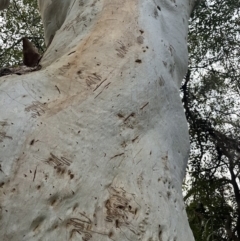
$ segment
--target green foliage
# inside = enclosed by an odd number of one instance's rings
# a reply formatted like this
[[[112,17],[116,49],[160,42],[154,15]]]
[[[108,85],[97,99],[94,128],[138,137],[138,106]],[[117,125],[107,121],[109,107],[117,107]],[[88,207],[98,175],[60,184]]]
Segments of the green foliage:
[[[240,43],[240,0],[204,0],[193,14],[190,22],[189,33],[189,70],[183,83],[182,88],[183,102],[189,124],[189,129],[191,141],[191,151],[187,176],[184,187],[186,194],[185,199],[189,219],[196,241],[216,240],[229,241],[240,241],[240,194],[239,190],[240,172],[240,124],[239,120],[240,112],[240,84],[239,80],[240,74],[240,53],[239,49]]]
[[[39,14],[37,6],[37,1],[27,0],[12,0],[10,5],[8,9],[0,12],[0,68],[12,65],[18,65],[22,63],[22,37],[26,37],[32,42],[33,42],[38,49],[41,54],[45,47],[44,48],[43,28]]]

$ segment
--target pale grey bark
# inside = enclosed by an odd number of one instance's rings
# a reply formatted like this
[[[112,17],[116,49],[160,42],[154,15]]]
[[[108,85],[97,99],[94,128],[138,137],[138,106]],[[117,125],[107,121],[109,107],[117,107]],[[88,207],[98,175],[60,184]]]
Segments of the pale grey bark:
[[[0,162],[1,166],[0,179],[1,228],[0,233],[1,240],[17,241],[22,240],[99,240],[188,241],[192,241],[193,237],[189,227],[182,197],[181,186],[187,163],[189,147],[187,124],[179,95],[179,87],[187,67],[187,36],[188,20],[192,6],[189,0],[157,0],[153,1],[141,0],[97,0],[81,1],[77,0],[57,1],[40,1],[40,9],[45,28],[46,42],[50,44],[41,62],[43,70],[21,76],[0,77]],[[63,6],[68,10],[62,11]]]
[[[38,0],[39,9],[43,20],[45,38],[46,46],[48,46],[52,40],[52,39],[55,35],[56,31],[61,27],[67,16],[67,13],[70,13],[70,5],[73,4],[73,1],[65,0],[53,0],[49,1],[43,0]]]

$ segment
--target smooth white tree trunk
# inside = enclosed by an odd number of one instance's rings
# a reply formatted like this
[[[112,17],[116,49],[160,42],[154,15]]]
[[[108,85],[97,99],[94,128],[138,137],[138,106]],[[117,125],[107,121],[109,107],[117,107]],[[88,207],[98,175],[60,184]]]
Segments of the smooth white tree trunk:
[[[179,87],[187,67],[187,38],[188,20],[192,7],[193,1],[185,0],[58,0],[39,0],[40,10],[44,21],[46,45],[50,44],[41,62],[42,70],[20,76],[5,76],[0,78],[0,212],[0,239],[4,241],[64,241],[68,240],[161,241],[192,241],[193,237],[189,227],[183,201],[181,188],[188,157],[189,145],[187,124],[179,95]]]

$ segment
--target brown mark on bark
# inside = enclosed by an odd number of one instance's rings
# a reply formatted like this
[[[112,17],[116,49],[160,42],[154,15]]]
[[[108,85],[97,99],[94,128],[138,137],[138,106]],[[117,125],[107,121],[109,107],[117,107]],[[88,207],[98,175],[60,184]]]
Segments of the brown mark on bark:
[[[92,222],[85,214],[81,213],[79,214],[82,215],[78,218],[70,218],[67,223],[67,225],[71,226],[73,228],[71,232],[71,238],[73,237],[74,233],[77,233],[82,236],[82,240],[85,241],[87,241],[91,239],[92,237]]]
[[[11,136],[7,136],[7,133],[5,132],[0,132],[0,142],[3,142],[3,139],[7,139],[5,138],[10,139],[12,140],[13,139]]]
[[[119,113],[116,115],[120,118],[124,118],[124,115],[120,113]]]
[[[40,216],[38,217],[32,221],[31,228],[33,231],[34,232],[36,232],[40,227],[43,223],[46,218],[45,216]]]
[[[141,62],[142,64],[142,60],[140,59],[136,59],[135,62],[140,64]]]
[[[91,86],[93,84],[97,84],[95,83],[101,81],[102,77],[96,73],[92,73],[94,74],[90,75],[86,78],[86,82],[88,86]]]
[[[110,194],[110,196],[105,203],[106,212],[106,216],[105,221],[113,223],[112,224],[114,229],[115,228],[121,228],[121,226],[124,226],[136,235],[138,233],[135,227],[137,227],[132,223],[137,220],[136,219],[137,208],[139,205],[135,202],[135,198],[133,194],[129,193],[128,193],[122,188],[110,187],[108,190]]]
[[[132,140],[133,143],[140,137],[138,136],[133,139]]]
[[[45,105],[38,101],[34,101],[31,103],[33,104],[25,108],[25,111],[28,112],[32,112],[31,117],[34,118],[38,117],[45,113],[45,111],[47,108]]]
[[[124,44],[120,41],[116,42],[120,45],[119,48],[116,49],[117,53],[117,56],[121,58],[124,58],[128,51],[128,50]]]
[[[66,159],[68,158],[62,157],[64,156],[60,157],[60,158],[51,153],[50,152],[50,157],[44,162],[54,167],[55,168],[66,165],[66,166],[70,166],[72,162],[73,161]]]

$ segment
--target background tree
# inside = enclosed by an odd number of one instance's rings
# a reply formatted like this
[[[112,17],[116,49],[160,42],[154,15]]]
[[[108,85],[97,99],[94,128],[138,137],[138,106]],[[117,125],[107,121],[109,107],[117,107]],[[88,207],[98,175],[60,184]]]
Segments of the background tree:
[[[191,227],[197,241],[210,241],[217,240],[240,241],[240,194],[239,190],[240,158],[240,128],[239,115],[240,105],[239,99],[240,84],[239,80],[240,72],[240,50],[239,52],[240,40],[239,36],[240,28],[240,2],[235,0],[231,1],[213,1],[203,1],[196,12],[192,15],[189,36],[189,45],[190,59],[188,72],[182,86],[183,101],[190,130],[191,144],[191,149],[190,160],[186,185],[187,193],[185,197]]]
[[[13,0],[7,11],[0,11],[0,68],[7,67],[15,65],[20,65],[23,61],[22,38],[27,37],[30,41],[34,43],[41,54],[45,48],[44,43],[43,28],[37,5],[37,1],[27,0]]]

